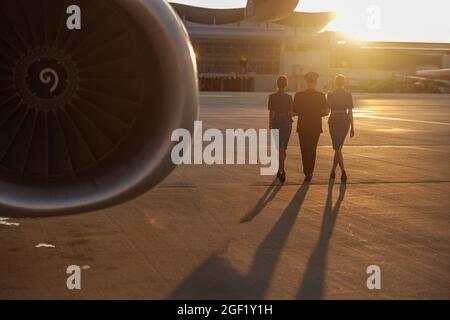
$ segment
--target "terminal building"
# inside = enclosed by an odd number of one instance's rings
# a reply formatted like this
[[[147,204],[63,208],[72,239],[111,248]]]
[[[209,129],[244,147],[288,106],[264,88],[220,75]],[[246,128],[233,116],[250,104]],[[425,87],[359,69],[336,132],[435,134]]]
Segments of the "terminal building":
[[[276,77],[282,73],[289,78],[289,89],[295,91],[304,89],[303,75],[311,70],[320,73],[319,89],[326,91],[332,87],[334,76],[339,73],[345,74],[349,80],[348,86],[354,91],[395,92],[408,89],[400,84],[407,81],[407,76],[415,75],[417,70],[450,68],[450,44],[392,43],[371,42],[367,43],[355,41],[335,32],[320,32],[330,21],[312,19],[310,24],[307,19],[300,26],[289,27],[272,23],[254,23],[244,22],[236,24],[218,25],[203,25],[185,22],[195,50],[198,66],[201,91],[273,91]],[[441,88],[441,92],[448,89]]]

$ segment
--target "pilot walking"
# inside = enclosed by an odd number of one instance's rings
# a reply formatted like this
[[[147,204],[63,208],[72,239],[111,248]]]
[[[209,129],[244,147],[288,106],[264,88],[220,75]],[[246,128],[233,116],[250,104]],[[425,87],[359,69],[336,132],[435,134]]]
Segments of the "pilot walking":
[[[307,90],[297,93],[293,102],[294,114],[298,115],[297,131],[300,143],[303,166],[305,177],[305,182],[310,182],[313,177],[315,167],[317,148],[320,136],[323,132],[322,127],[322,117],[329,115],[325,94],[320,92],[316,91],[317,83],[319,76],[316,72],[309,72],[304,76],[307,86]]]

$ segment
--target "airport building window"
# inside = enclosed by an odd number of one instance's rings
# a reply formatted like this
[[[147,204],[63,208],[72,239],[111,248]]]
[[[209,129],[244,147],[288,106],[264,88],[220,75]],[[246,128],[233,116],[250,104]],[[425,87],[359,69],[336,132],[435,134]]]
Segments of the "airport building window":
[[[277,74],[280,70],[281,42],[270,40],[232,40],[202,39],[193,39],[194,48],[197,55],[198,66],[200,74],[207,73],[217,73],[221,74],[228,73]]]

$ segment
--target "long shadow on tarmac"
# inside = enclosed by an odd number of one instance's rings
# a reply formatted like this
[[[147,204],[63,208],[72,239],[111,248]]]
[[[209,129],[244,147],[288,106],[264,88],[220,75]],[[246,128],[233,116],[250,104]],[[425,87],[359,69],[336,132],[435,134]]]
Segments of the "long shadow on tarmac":
[[[341,204],[344,199],[346,191],[346,184],[341,184],[340,189],[339,196],[334,207],[332,198],[333,192],[334,181],[330,181],[328,188],[328,192],[320,235],[318,242],[309,260],[297,297],[297,299],[306,299],[317,300],[322,298],[324,293],[326,262],[326,258],[329,245],[334,229]]]
[[[264,194],[252,210],[248,212],[246,216],[245,217],[241,219],[240,223],[247,223],[253,220],[256,216],[260,214],[263,209],[274,199],[276,195],[281,189],[283,185],[284,184],[278,183],[278,178],[276,178],[271,184]]]
[[[168,298],[175,299],[264,299],[274,273],[277,262],[291,230],[300,211],[309,188],[309,184],[304,184],[298,190],[274,226],[259,246],[257,250],[249,272],[246,276],[242,276],[230,263],[225,257],[218,255],[212,255],[201,264]]]

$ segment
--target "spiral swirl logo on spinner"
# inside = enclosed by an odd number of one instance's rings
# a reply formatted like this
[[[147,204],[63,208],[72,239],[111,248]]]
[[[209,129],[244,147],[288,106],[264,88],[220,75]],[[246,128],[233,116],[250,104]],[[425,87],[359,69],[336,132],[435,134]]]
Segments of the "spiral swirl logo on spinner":
[[[76,91],[78,82],[77,71],[74,64],[69,57],[60,52],[50,49],[40,49],[25,55],[17,64],[15,72],[15,86],[19,95],[30,107],[41,110],[50,110],[64,107],[69,104]]]

